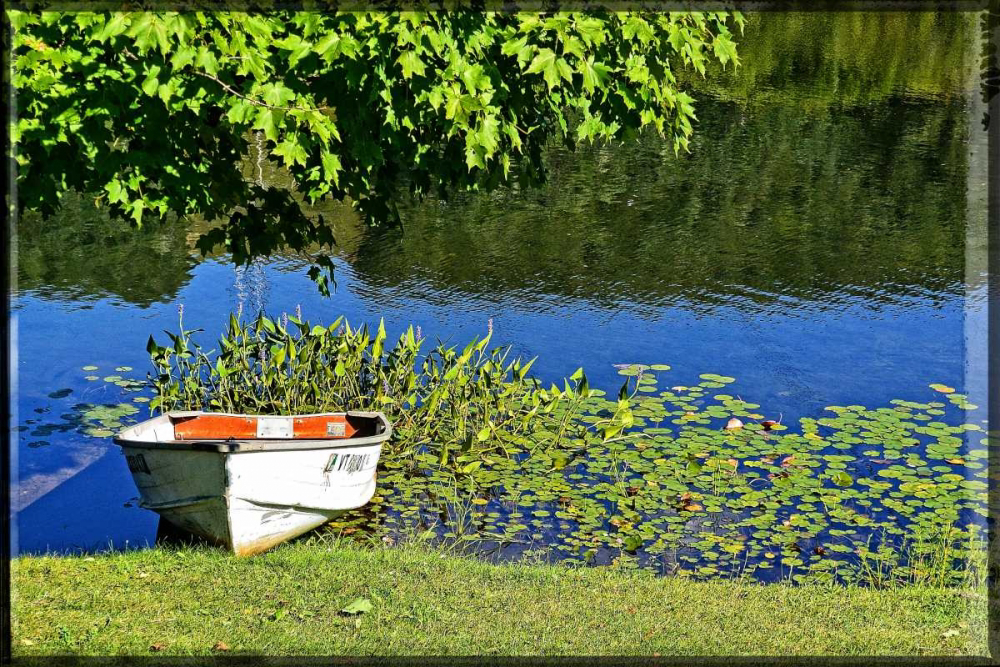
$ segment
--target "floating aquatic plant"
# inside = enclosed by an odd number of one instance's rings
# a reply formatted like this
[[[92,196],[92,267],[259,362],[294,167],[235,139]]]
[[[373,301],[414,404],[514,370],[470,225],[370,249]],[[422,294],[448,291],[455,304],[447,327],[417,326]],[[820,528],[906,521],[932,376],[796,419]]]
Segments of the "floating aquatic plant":
[[[384,458],[380,493],[369,506],[341,518],[333,528],[377,535],[405,534],[417,526],[435,525],[441,540],[453,539],[454,529],[448,527],[455,494],[476,494],[463,519],[463,539],[470,540],[470,526],[479,527],[479,548],[504,551],[507,558],[542,547],[564,563],[642,566],[659,572],[706,578],[749,575],[765,580],[860,582],[878,586],[902,583],[952,584],[983,575],[981,529],[986,513],[986,442],[980,426],[941,420],[944,403],[895,401],[892,407],[830,406],[831,417],[803,418],[796,430],[761,415],[758,405],[709,390],[733,381],[716,375],[694,387],[641,392],[636,389],[627,397],[635,420],[620,439],[603,440],[589,429],[558,447],[524,434],[518,457],[492,457],[466,476],[429,456],[418,455],[415,463],[391,456]],[[584,422],[619,406],[595,391],[581,404],[579,419]],[[648,367],[643,369],[641,387],[658,386]],[[627,377],[639,377],[636,367],[622,369]],[[737,418],[743,426],[726,429]]]
[[[980,425],[963,423],[968,398],[951,388],[935,384],[926,402],[897,400],[884,407],[836,406],[792,424],[725,390],[736,379],[706,372],[690,387],[664,381],[669,365],[620,364],[625,383],[614,398],[590,386],[581,369],[559,387],[544,388],[527,374],[532,363],[508,359],[507,349],[488,350],[489,335],[459,350],[439,345],[425,354],[411,328],[388,350],[384,327],[352,329],[343,319],[322,327],[289,316],[286,323],[262,317],[249,324],[233,318],[215,353],[204,353],[183,329],[163,348],[150,339],[149,350],[155,365],[153,409],[203,408],[241,412],[289,413],[352,409],[382,409],[397,426],[395,438],[382,457],[378,492],[368,506],[342,516],[331,529],[387,542],[415,534],[505,558],[534,557],[571,563],[650,568],[662,573],[701,578],[751,576],[764,580],[859,582],[877,586],[910,583],[951,584],[982,576],[980,541],[986,513],[986,437]]]

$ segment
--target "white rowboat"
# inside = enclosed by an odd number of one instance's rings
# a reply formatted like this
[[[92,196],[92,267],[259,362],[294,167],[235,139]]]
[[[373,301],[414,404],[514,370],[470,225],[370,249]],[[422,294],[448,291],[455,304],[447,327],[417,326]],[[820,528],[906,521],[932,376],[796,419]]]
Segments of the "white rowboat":
[[[140,506],[155,511],[172,525],[226,547],[239,556],[258,553],[319,526],[346,510],[364,506],[375,493],[377,465],[383,444],[391,435],[392,427],[381,412],[350,412],[280,417],[187,411],[166,413],[121,431],[113,439],[122,449],[140,496]]]

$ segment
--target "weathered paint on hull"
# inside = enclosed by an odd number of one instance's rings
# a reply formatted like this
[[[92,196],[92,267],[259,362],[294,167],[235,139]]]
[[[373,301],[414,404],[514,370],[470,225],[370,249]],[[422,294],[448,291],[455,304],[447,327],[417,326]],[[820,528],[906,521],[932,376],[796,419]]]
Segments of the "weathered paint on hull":
[[[203,537],[242,556],[256,554],[317,527],[347,510],[362,506],[370,500],[376,489],[376,470],[381,444],[354,447],[347,446],[287,451],[214,452],[123,445],[123,449],[141,498],[141,506],[157,511],[164,519],[181,529]]]

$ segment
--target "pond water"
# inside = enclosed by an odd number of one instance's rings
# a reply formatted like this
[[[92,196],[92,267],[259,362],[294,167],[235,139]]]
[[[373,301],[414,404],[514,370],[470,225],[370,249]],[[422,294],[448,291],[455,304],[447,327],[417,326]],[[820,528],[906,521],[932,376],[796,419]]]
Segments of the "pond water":
[[[235,270],[224,257],[201,258],[192,248],[203,225],[165,224],[136,232],[101,216],[85,197],[71,198],[57,219],[22,221],[18,240],[18,285],[12,314],[17,348],[16,550],[32,552],[143,546],[155,538],[157,515],[137,507],[135,490],[122,456],[109,438],[86,436],[73,414],[73,405],[121,401],[121,388],[104,377],[147,372],[146,338],[177,327],[178,306],[183,304],[185,324],[206,330],[205,344],[220,334],[230,311],[294,312],[327,323],[344,314],[352,324],[384,319],[391,339],[412,323],[428,337],[461,344],[492,327],[493,339],[536,361],[534,373],[552,382],[584,366],[593,386],[614,392],[621,383],[616,363],[670,364],[669,384],[694,385],[704,372],[737,378],[726,391],[758,404],[769,419],[819,418],[827,405],[887,406],[891,400],[932,401],[931,382],[948,385],[976,400],[986,369],[974,363],[981,346],[985,287],[977,259],[985,220],[985,154],[973,50],[953,48],[972,41],[969,17],[961,14],[805,14],[753,15],[741,47],[744,68],[693,80],[699,118],[690,154],[678,156],[654,136],[626,146],[583,147],[574,153],[554,145],[548,153],[550,183],[539,191],[505,191],[409,205],[403,211],[404,229],[367,230],[340,206],[331,209],[339,242],[335,294],[323,299],[305,275],[305,259],[287,255]]]

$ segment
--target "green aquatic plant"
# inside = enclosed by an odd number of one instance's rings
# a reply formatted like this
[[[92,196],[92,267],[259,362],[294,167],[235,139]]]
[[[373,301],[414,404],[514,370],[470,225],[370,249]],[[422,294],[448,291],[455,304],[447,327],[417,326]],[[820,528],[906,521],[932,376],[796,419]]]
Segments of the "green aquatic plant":
[[[525,441],[518,457],[493,456],[470,474],[484,502],[462,506],[462,539],[480,542],[484,553],[500,552],[507,558],[541,550],[568,564],[613,564],[705,579],[750,576],[763,580],[786,579],[799,583],[854,582],[880,587],[914,584],[950,585],[980,582],[984,574],[982,527],[986,516],[985,439],[980,426],[950,419],[961,415],[942,402],[895,401],[891,407],[829,406],[830,417],[803,417],[797,429],[765,417],[757,404],[714,391],[735,381],[730,377],[705,374],[698,385],[659,390],[658,373],[646,366],[628,365],[619,370],[640,387],[613,401],[596,390],[580,402],[577,422],[599,419],[624,400],[631,406],[633,422],[621,438],[603,438],[593,429],[582,429],[567,443]],[[439,540],[453,539],[458,530],[447,523],[457,494],[456,473],[429,457],[418,457],[419,469],[390,455],[383,458],[382,489],[366,510],[341,517],[331,528],[356,534],[399,535],[422,525],[437,526]],[[725,428],[734,417],[743,423],[739,428]],[[476,535],[468,527],[481,526]]]
[[[581,368],[559,386],[544,387],[528,374],[533,362],[509,358],[509,349],[488,349],[490,337],[472,340],[462,349],[439,345],[424,353],[424,340],[409,328],[388,348],[383,324],[374,331],[339,320],[325,327],[294,318],[260,318],[248,323],[233,317],[216,351],[204,352],[182,326],[167,348],[150,339],[149,350],[154,363],[152,410],[205,409],[279,414],[350,409],[383,409],[397,428],[380,461],[379,490],[367,506],[342,516],[328,527],[333,533],[389,543],[410,534],[498,559],[541,558],[571,564],[646,568],[661,573],[705,579],[748,577],[804,583],[858,583],[879,587],[915,584],[962,585],[983,580],[983,529],[986,513],[986,435],[979,424],[963,422],[967,411],[976,408],[955,388],[931,384],[919,400],[895,400],[883,407],[835,406],[791,424],[725,388],[737,382],[733,377],[705,372],[696,384],[668,383],[669,365],[619,364],[624,383],[615,397],[591,386]]]
[[[381,410],[392,420],[396,436],[390,444],[425,462],[452,467],[461,474],[471,474],[491,456],[514,457],[530,443],[559,443],[587,428],[574,417],[592,392],[581,368],[562,384],[545,388],[528,374],[534,360],[511,359],[509,347],[489,349],[490,335],[472,340],[462,350],[440,344],[423,354],[424,341],[410,326],[390,348],[382,321],[373,333],[366,324],[355,329],[342,317],[326,327],[291,316],[273,319],[262,314],[250,322],[232,316],[217,348],[207,352],[192,338],[201,330],[184,330],[182,319],[179,333],[166,332],[171,344],[163,347],[150,337],[147,347],[156,372],[150,378],[154,394],[149,408],[160,411],[201,409],[252,414],[295,414],[352,410]],[[628,406],[588,426],[616,432],[610,425],[627,422]]]

